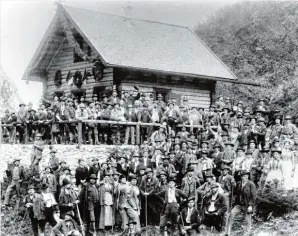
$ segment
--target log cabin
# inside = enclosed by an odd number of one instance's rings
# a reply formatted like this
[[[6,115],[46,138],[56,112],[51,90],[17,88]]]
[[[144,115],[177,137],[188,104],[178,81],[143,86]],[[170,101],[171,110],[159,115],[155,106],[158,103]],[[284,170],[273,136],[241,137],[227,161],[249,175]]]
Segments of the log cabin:
[[[236,77],[222,61],[210,50],[196,34],[186,27],[151,21],[130,18],[86,10],[58,4],[56,13],[22,78],[28,81],[38,81],[43,83],[43,93],[45,98],[52,99],[54,95],[61,96],[85,97],[87,101],[92,99],[94,93],[101,99],[104,93],[110,93],[114,87],[119,93],[133,90],[136,85],[145,96],[155,96],[159,93],[163,95],[165,100],[171,98],[176,100],[179,105],[186,98],[190,106],[209,108],[210,104],[214,102],[215,90],[217,81],[240,83]]]

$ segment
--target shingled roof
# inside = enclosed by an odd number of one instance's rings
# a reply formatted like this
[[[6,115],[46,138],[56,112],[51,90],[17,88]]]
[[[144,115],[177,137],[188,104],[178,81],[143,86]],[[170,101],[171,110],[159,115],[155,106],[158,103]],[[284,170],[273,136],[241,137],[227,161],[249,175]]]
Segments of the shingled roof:
[[[226,81],[236,83],[241,83],[229,69],[189,28],[175,25],[145,20],[127,18],[126,17],[80,9],[59,4],[58,11],[63,11],[66,16],[81,35],[100,56],[105,65],[115,67],[142,70],[187,76],[198,77],[208,79]],[[44,70],[56,51],[59,44],[56,45],[48,44],[51,33],[59,26],[59,14],[56,14],[32,59],[23,77],[24,80],[34,80],[31,73],[30,79],[27,75],[32,72],[32,67],[40,57],[45,55],[48,57],[39,67],[40,71]],[[47,52],[42,54],[43,51]]]
[[[112,66],[121,66],[131,68],[147,69],[165,72],[171,72],[179,74],[224,78],[230,80],[236,80],[236,77],[224,64],[189,28],[180,26],[144,20],[134,19],[108,14],[101,13],[67,6],[63,6],[68,16],[80,30],[102,57],[105,62]]]

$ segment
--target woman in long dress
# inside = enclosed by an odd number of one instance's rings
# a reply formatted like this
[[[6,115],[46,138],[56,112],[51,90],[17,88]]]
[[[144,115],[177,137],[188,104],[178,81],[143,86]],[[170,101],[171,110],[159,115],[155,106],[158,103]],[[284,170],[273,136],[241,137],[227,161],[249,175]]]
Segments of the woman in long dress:
[[[267,173],[267,177],[265,183],[265,187],[269,185],[270,185],[274,184],[275,188],[278,188],[282,186],[283,185],[284,177],[282,170],[282,163],[280,159],[281,151],[280,149],[274,149],[271,151],[272,155],[272,159],[270,159],[266,167],[265,168],[265,172]]]
[[[290,149],[292,145],[292,141],[288,139],[285,139],[284,142],[281,156],[282,164],[282,169],[284,177],[284,188],[287,190],[291,190],[293,187],[293,179],[292,174],[293,166],[294,154],[292,150]]]
[[[99,229],[106,229],[106,227],[112,227],[114,223],[113,216],[114,216],[113,209],[113,186],[110,179],[111,177],[108,171],[107,173],[106,171],[103,182],[100,183],[99,191],[100,195],[100,202],[101,208],[99,224]]]

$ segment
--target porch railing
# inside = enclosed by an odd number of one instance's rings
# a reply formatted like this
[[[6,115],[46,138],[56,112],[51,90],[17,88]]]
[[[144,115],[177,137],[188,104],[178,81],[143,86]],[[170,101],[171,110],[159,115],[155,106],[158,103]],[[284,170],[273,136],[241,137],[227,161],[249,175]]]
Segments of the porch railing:
[[[83,123],[88,124],[86,123],[103,124],[117,125],[130,126],[135,126],[136,130],[136,144],[140,145],[141,141],[141,135],[140,131],[141,127],[149,127],[147,126],[154,127],[162,125],[159,123],[147,123],[137,122],[121,121],[101,120],[86,120],[78,121],[80,120],[75,120],[73,121],[62,121],[56,122],[54,123],[63,124],[77,124],[78,144],[79,148],[82,145],[83,141],[83,134],[82,125]],[[1,121],[0,124],[0,144],[2,143],[3,135],[2,128],[7,127],[13,127],[15,130],[18,125],[6,124],[1,124]],[[202,128],[205,126],[199,125],[188,125],[178,124],[177,127],[181,127],[184,126],[190,128]],[[29,137],[28,136],[27,127],[25,124],[25,144],[28,144]],[[216,126],[212,126],[211,128],[216,128]],[[51,134],[52,138],[53,141],[53,134]]]

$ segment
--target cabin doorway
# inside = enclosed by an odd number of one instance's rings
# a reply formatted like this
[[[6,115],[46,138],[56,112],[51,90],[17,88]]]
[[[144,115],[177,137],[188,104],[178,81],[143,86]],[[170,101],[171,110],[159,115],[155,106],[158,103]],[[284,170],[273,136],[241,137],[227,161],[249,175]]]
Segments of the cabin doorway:
[[[71,92],[74,98],[78,99],[79,102],[83,96],[85,99],[86,93],[86,91],[84,90],[74,90],[72,91]]]
[[[158,94],[161,94],[163,97],[163,101],[167,103],[170,97],[169,98],[171,90],[169,89],[158,88],[154,88],[154,97],[156,101],[157,99]]]
[[[94,87],[93,90],[93,96],[94,94],[97,95],[99,101],[102,101],[103,100],[103,96],[105,92],[105,88],[107,87],[104,86],[96,86],[98,87]]]

